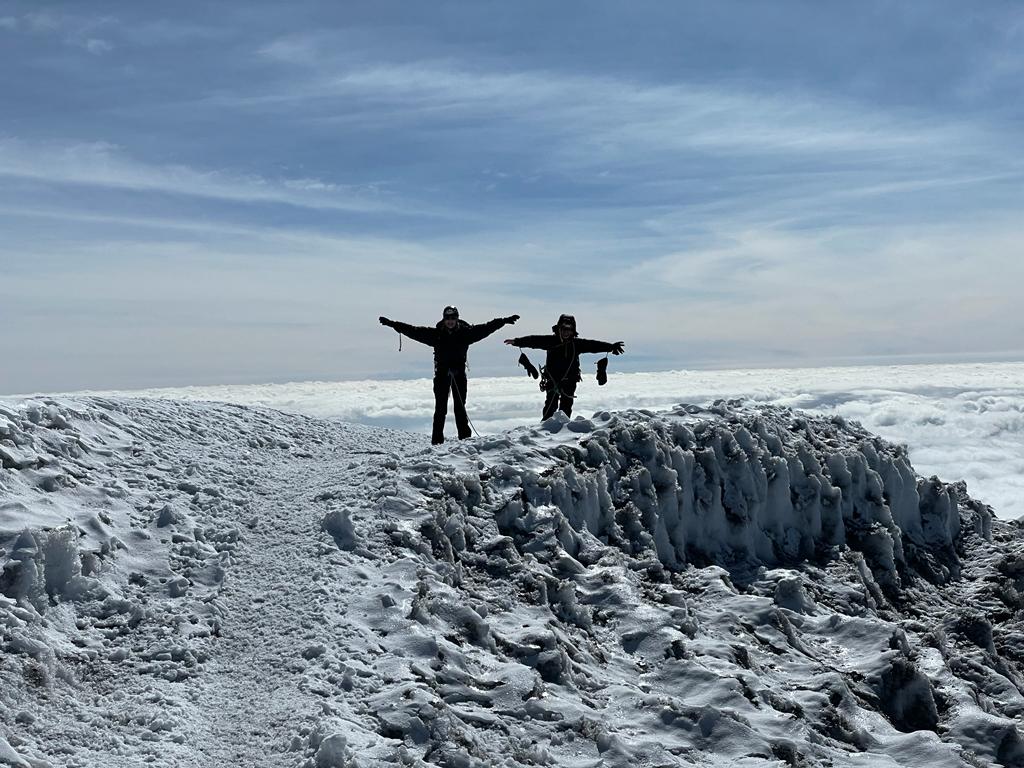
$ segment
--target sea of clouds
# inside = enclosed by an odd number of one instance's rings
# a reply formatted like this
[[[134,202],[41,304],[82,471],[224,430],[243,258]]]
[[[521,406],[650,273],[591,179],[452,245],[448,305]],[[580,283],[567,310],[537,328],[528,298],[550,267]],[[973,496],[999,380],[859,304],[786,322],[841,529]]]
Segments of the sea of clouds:
[[[606,386],[596,385],[589,360],[584,366],[585,378],[578,390],[575,413],[590,416],[596,411],[635,408],[658,410],[680,403],[704,404],[720,398],[741,398],[749,401],[777,404],[854,419],[886,439],[908,445],[913,466],[926,477],[934,474],[947,481],[966,480],[971,494],[987,503],[1004,519],[1024,517],[1024,363],[996,363],[637,373],[612,373]],[[420,432],[429,432],[433,403],[430,380],[420,379],[193,387],[109,393],[114,394],[221,401],[264,406],[307,415]],[[534,380],[526,376],[479,378],[470,376],[468,396],[469,415],[479,433],[492,433],[539,421],[543,397]],[[454,425],[449,414],[448,435],[454,435]]]

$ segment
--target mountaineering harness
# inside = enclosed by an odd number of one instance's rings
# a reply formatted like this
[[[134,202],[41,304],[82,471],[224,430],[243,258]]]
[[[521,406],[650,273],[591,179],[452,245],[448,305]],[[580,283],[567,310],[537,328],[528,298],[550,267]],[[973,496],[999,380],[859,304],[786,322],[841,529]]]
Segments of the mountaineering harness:
[[[517,363],[524,368],[527,374],[535,379],[540,379],[539,384],[540,390],[546,392],[551,388],[561,397],[576,398],[576,396],[563,393],[558,385],[564,380],[565,376],[557,382],[549,377],[546,366],[541,366],[539,373],[521,347]],[[607,384],[607,368],[609,359],[607,352],[604,357],[597,361],[597,368],[596,379],[599,386]]]
[[[549,376],[546,366],[542,366],[540,370],[542,374],[540,382],[540,389],[545,392],[552,391],[559,398],[565,397],[571,400],[576,400],[576,395],[571,395],[562,391],[560,385],[568,375],[570,371],[567,370],[565,374],[557,382]]]

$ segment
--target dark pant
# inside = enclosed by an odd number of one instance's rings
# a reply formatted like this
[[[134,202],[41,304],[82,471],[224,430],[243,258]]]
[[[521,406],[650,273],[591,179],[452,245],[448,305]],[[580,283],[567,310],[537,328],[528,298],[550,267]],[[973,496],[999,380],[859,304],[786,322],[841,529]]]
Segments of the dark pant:
[[[554,384],[550,389],[546,390],[546,395],[542,417],[542,421],[548,419],[555,413],[556,409],[563,411],[567,416],[571,415],[577,383],[574,381],[566,381],[556,386]]]
[[[447,412],[447,405],[450,391],[453,397],[453,408],[459,440],[468,438],[472,435],[465,404],[467,388],[467,377],[464,370],[460,372],[436,372],[433,381],[433,390],[435,398],[435,406],[431,442],[436,445],[444,442],[444,428]]]

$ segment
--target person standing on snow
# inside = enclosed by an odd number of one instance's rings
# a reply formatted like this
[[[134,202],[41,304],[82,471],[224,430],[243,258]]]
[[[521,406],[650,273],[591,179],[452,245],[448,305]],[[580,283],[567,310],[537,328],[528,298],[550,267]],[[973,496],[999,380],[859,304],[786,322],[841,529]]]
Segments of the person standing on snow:
[[[578,338],[574,316],[563,314],[552,328],[553,335],[535,335],[506,339],[504,343],[515,346],[546,350],[547,352],[541,385],[546,394],[542,417],[543,421],[550,418],[557,408],[563,411],[567,416],[571,415],[577,384],[581,379],[579,355],[586,353],[610,353],[617,355],[624,354],[624,342],[620,341],[612,343]]]
[[[446,306],[442,318],[434,327],[409,325],[380,316],[379,322],[414,340],[434,348],[434,367],[433,390],[435,398],[431,443],[436,445],[444,442],[444,433],[449,392],[454,396],[453,408],[459,439],[466,439],[472,434],[466,409],[467,378],[466,371],[468,346],[485,338],[504,325],[514,323],[519,319],[519,315],[497,318],[482,324],[472,325],[460,319],[458,309],[453,306]]]

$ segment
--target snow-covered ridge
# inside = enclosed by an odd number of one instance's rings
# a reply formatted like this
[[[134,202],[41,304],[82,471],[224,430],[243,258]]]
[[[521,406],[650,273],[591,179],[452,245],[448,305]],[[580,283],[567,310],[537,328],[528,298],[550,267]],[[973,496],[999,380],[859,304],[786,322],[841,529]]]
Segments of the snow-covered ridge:
[[[935,474],[949,481],[965,479],[973,497],[990,504],[1003,519],[1024,517],[1024,363],[987,364],[874,366],[756,370],[611,373],[607,387],[598,387],[588,373],[580,387],[577,411],[667,410],[682,402],[708,405],[718,400],[742,398],[745,402],[785,406],[825,416],[836,415],[859,422],[885,440],[910,445],[910,457],[918,471],[928,476]],[[297,382],[282,384],[194,387],[94,394],[118,398],[143,396],[182,400],[228,402],[375,426],[430,433],[434,403],[429,379],[401,381]],[[494,378],[474,376],[468,405],[470,415],[480,432],[493,434],[536,424],[541,404],[532,378],[521,376]]]
[[[1024,765],[1021,629],[1024,605],[1024,539],[1019,526],[1002,523],[960,487],[916,476],[904,451],[843,420],[733,402],[661,412],[628,411],[564,420],[431,450],[422,437],[248,408],[205,403],[87,398],[0,405],[0,723],[0,765],[228,765],[337,766]]]

